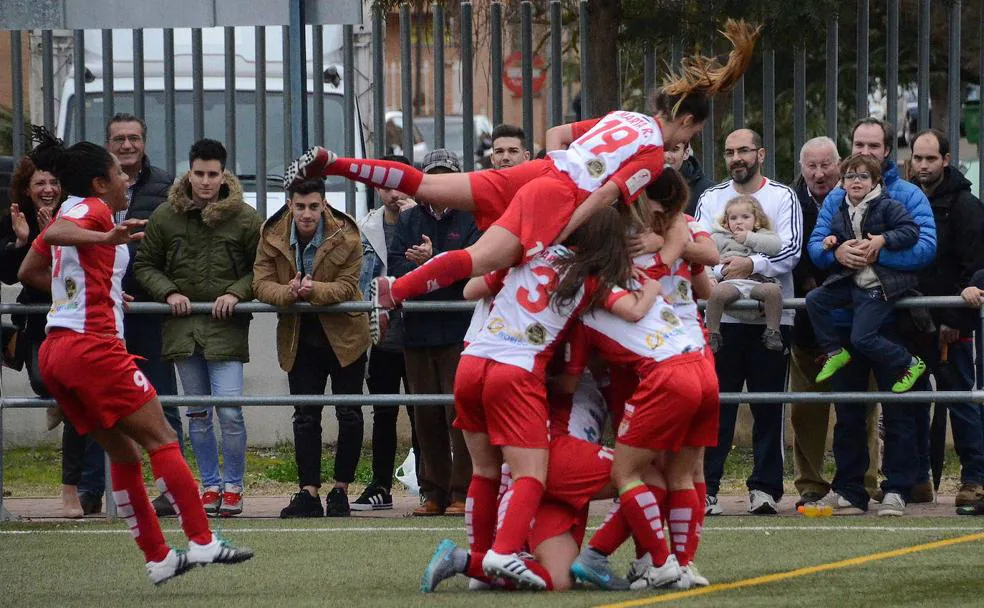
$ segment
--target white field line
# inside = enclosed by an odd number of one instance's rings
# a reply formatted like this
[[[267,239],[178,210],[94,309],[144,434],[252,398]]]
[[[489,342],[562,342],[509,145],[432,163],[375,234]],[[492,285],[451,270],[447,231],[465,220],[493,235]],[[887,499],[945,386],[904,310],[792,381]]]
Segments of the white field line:
[[[983,527],[964,526],[856,526],[819,525],[815,526],[721,526],[704,528],[704,532],[813,532],[836,531],[898,532],[973,532],[984,531]],[[376,533],[437,532],[464,532],[464,527],[412,527],[388,526],[384,527],[346,527],[274,528],[227,528],[228,532],[233,534],[246,533],[359,533],[372,532]],[[29,535],[81,535],[130,534],[128,529],[108,529],[6,530],[0,529],[0,536]],[[181,529],[166,529],[167,533],[181,533]],[[588,527],[590,532],[598,527]]]

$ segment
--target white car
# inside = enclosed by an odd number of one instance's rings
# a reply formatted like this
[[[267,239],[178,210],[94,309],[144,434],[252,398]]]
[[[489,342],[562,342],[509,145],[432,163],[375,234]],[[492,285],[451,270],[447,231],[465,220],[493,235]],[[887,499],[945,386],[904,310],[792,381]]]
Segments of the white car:
[[[403,113],[399,110],[385,112],[385,154],[406,155],[403,150]],[[412,162],[419,165],[431,148],[415,124],[413,136],[414,140]]]

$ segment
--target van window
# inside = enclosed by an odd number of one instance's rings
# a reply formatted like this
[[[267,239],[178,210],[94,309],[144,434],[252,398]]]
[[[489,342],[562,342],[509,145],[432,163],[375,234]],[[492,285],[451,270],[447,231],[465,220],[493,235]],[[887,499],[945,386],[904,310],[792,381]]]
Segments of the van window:
[[[236,167],[228,168],[238,175],[261,175],[282,176],[285,167],[283,97],[281,92],[267,91],[266,96],[266,144],[267,154],[265,171],[255,171],[256,120],[254,91],[236,91]],[[145,119],[148,129],[146,152],[154,165],[165,166],[165,108],[163,91],[145,91]],[[176,168],[179,176],[188,170],[187,154],[193,142],[193,104],[191,91],[175,91],[176,137]],[[324,107],[324,142],[315,141],[314,128],[309,129],[309,143],[339,151],[344,150],[344,126],[342,96],[334,94],[325,94]],[[224,91],[205,91],[203,104],[205,136],[220,141],[225,139]],[[87,93],[86,98],[85,119],[87,140],[104,146],[103,98],[101,93]],[[114,112],[133,112],[133,92],[114,92]],[[65,141],[70,142],[76,141],[75,112],[76,95],[69,99]],[[344,178],[329,178],[327,188],[331,191],[344,191],[345,182]],[[313,122],[313,94],[308,93],[308,123]],[[267,188],[272,191],[282,189],[278,180],[270,180]]]

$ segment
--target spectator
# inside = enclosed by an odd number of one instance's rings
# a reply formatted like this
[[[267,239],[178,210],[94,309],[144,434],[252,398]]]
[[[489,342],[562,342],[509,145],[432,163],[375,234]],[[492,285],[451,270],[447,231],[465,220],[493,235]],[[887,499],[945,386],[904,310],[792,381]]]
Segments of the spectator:
[[[937,239],[934,219],[928,200],[918,187],[900,178],[897,167],[889,154],[896,138],[890,125],[871,116],[857,121],[852,130],[852,154],[862,153],[874,157],[881,165],[883,178],[889,196],[902,204],[919,227],[919,239],[914,247],[901,251],[882,250],[869,258],[867,248],[857,243],[844,243],[833,252],[836,262],[845,267],[858,267],[876,261],[887,268],[904,271],[918,270],[928,265],[935,257]],[[929,436],[928,404],[895,403],[882,411],[885,434],[883,459],[881,469],[886,479],[880,484],[884,495],[879,508],[879,515],[899,516],[904,514],[907,502],[933,500],[932,486],[929,481]],[[863,424],[862,411],[852,404],[835,404],[838,421],[834,436],[835,459],[841,463],[855,463],[868,456],[860,451]],[[886,390],[895,380],[891,375],[862,356],[857,356],[847,367],[832,378],[831,389],[835,391],[863,391],[867,389],[869,375],[873,371],[880,387]],[[844,203],[845,190],[839,186],[828,194],[819,215],[818,226]],[[918,391],[929,390],[928,378],[923,377],[914,388]],[[860,502],[860,495],[852,500]]]
[[[394,238],[400,213],[417,204],[404,193],[392,189],[378,188],[377,192],[383,205],[366,215],[359,225],[362,235],[363,260],[359,286],[363,294],[367,294],[373,278],[387,275],[388,250]],[[396,457],[399,407],[373,405],[372,460],[373,480],[352,506],[353,511],[392,509],[391,489]],[[382,341],[370,349],[366,383],[370,394],[400,394],[401,382],[405,391],[409,390],[403,350],[403,319],[399,309],[390,312],[388,331]],[[419,470],[419,447],[414,426],[414,407],[406,406],[411,428],[411,440],[415,464]],[[410,160],[403,156],[387,156],[383,158],[411,166]]]
[[[794,434],[793,451],[796,476],[794,484],[799,495],[797,506],[820,501],[830,492],[830,484],[824,477],[823,470],[829,424],[830,407],[817,404],[793,403],[791,407],[791,422]],[[840,158],[835,142],[827,137],[816,137],[806,142],[800,152],[800,176],[794,185],[802,210],[804,221],[804,235],[812,234],[821,207],[826,196],[840,181]],[[814,382],[820,368],[816,361],[823,354],[819,349],[806,308],[795,311],[790,363],[789,386],[790,392],[824,392],[829,390],[829,384]],[[878,491],[878,470],[880,459],[880,445],[878,433],[879,404],[866,404],[866,422],[869,465],[864,477],[865,488],[873,497]],[[806,251],[809,242],[806,237],[800,259],[794,270],[794,288],[796,298],[805,297],[810,291],[823,283],[830,272],[826,269],[818,269]],[[850,315],[846,314],[842,316],[842,323],[850,325]]]
[[[243,201],[242,189],[237,177],[225,170],[226,150],[220,142],[203,138],[191,147],[188,173],[170,188],[168,200],[151,214],[134,266],[135,276],[152,299],[169,303],[173,316],[164,321],[161,358],[175,363],[186,395],[241,396],[243,385],[243,365],[249,359],[248,336],[250,315],[234,315],[236,303],[252,299],[253,269],[261,221],[256,212]],[[203,486],[202,499],[207,513],[231,516],[242,513],[246,441],[246,430],[241,406],[215,407],[222,435],[223,466],[220,473],[219,455],[212,423],[213,407],[188,407],[189,431]],[[191,302],[212,302],[211,315],[191,314]]]
[[[164,170],[152,165],[145,151],[147,136],[146,124],[141,118],[125,113],[118,113],[111,118],[106,128],[106,145],[108,150],[116,156],[129,179],[128,197],[130,206],[125,210],[117,213],[114,219],[118,223],[128,219],[146,220],[166,200],[173,178]],[[177,382],[173,362],[161,359],[163,317],[156,315],[126,315],[124,319],[124,331],[128,351],[137,356],[137,364],[160,395],[177,395]],[[152,301],[137,279],[132,268],[140,242],[130,242],[130,264],[123,279],[123,290],[137,301]],[[163,411],[170,425],[175,431],[183,454],[184,438],[180,413],[176,406],[164,406]],[[158,516],[174,516],[175,512],[169,500],[162,494],[152,502]]]
[[[324,179],[312,179],[291,186],[287,204],[263,225],[254,268],[253,289],[260,301],[281,307],[303,302],[321,306],[363,299],[358,287],[362,256],[358,227],[350,217],[331,208],[325,199]],[[369,340],[367,315],[363,313],[339,314],[282,314],[278,320],[277,343],[280,365],[287,373],[291,395],[323,395],[330,376],[333,394],[361,394]],[[322,417],[323,406],[297,406],[292,419],[300,490],[281,512],[281,517],[348,516],[350,512],[347,494],[348,485],[354,480],[363,439],[363,420],[361,406],[338,406],[334,408],[338,426],[334,486],[327,496],[324,510],[317,492],[321,485]]]
[[[973,274],[984,267],[984,208],[970,190],[971,183],[950,164],[949,141],[941,131],[930,129],[917,134],[911,145],[912,155],[911,167],[917,183],[928,198],[933,212],[937,233],[938,248],[935,263],[920,274],[919,291],[927,296],[954,296],[970,285]],[[938,349],[934,348],[931,353],[935,355],[930,361],[938,390],[968,391],[974,388],[973,332],[981,327],[977,311],[949,308],[933,310],[934,321],[938,327]],[[984,432],[982,428],[981,405],[974,403],[951,403],[945,407],[949,411],[955,448],[961,461],[961,485],[954,502],[957,507],[970,506],[984,498]],[[940,365],[941,360],[948,360],[953,373],[944,373]]]
[[[775,256],[758,255],[732,257],[714,269],[716,274],[728,279],[744,279],[754,274],[778,278],[785,299],[793,296],[792,271],[800,255],[802,240],[802,215],[795,194],[791,189],[761,175],[761,166],[766,154],[759,135],[752,130],[740,129],[729,134],[725,143],[724,156],[731,180],[705,190],[697,204],[696,217],[709,232],[720,217],[728,201],[740,195],[751,195],[758,201],[781,240],[781,249]],[[785,387],[787,357],[785,351],[769,350],[763,342],[764,320],[760,314],[737,316],[733,313],[723,315],[721,329],[723,344],[716,357],[716,365],[722,392],[741,392],[747,383],[748,392],[781,392]],[[756,514],[775,514],[783,491],[783,406],[779,403],[751,404],[754,421],[753,437],[754,463],[747,485],[749,492],[749,511]],[[707,486],[706,511],[709,515],[721,514],[717,496],[726,459],[731,449],[738,406],[722,404],[718,446],[706,450],[704,467]],[[781,318],[782,341],[788,345],[793,316],[791,310],[785,310]]]
[[[693,216],[696,211],[697,201],[706,189],[714,185],[713,181],[706,176],[689,143],[680,143],[668,150],[664,150],[664,157],[665,163],[680,172],[687,182],[690,190],[690,199],[684,211],[687,214]]]
[[[461,432],[451,427],[456,412],[453,405],[420,407],[414,421],[421,452],[420,481],[422,505],[414,511],[415,515],[464,515],[467,488],[471,478],[471,460]],[[404,344],[407,376],[412,394],[453,394],[454,379],[463,345],[463,338],[469,322],[470,313],[451,313],[439,315],[407,312],[404,316]],[[400,215],[394,239],[388,253],[388,271],[397,278],[409,272],[441,252],[463,249],[477,241],[479,234],[471,213],[444,208],[419,200],[417,206]],[[456,155],[446,149],[435,149],[424,158],[424,173],[461,172],[460,164]],[[464,280],[453,285],[422,296],[418,300],[463,300]]]
[[[524,131],[520,127],[504,123],[495,127],[491,135],[492,148],[491,159],[492,168],[501,169],[514,166],[530,160],[530,153],[526,144]]]

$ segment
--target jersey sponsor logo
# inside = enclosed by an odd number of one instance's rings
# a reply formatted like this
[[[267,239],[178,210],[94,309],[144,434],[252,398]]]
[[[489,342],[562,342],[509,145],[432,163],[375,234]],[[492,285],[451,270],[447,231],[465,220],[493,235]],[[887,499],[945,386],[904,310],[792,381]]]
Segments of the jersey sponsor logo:
[[[641,168],[628,179],[626,181],[626,186],[630,194],[634,194],[649,184],[652,180],[652,173],[647,169]]]
[[[504,329],[505,325],[504,320],[500,317],[491,317],[487,323],[486,327],[489,332],[493,334],[496,334]]]
[[[64,213],[63,216],[68,218],[79,219],[83,218],[88,213],[89,209],[88,205],[84,203],[79,203]]]
[[[586,163],[586,168],[589,174],[592,178],[597,179],[603,176],[605,172],[605,166],[604,162],[596,158],[591,158]]]
[[[663,321],[672,326],[675,327],[679,326],[681,323],[678,317],[674,314],[672,310],[668,309],[665,309],[660,312],[660,316]]]
[[[543,325],[538,322],[536,322],[526,328],[526,338],[531,344],[538,345],[543,345],[546,340],[546,330]]]
[[[666,340],[663,333],[655,333],[653,334],[647,334],[645,341],[647,347],[652,350],[656,350],[664,345]]]

